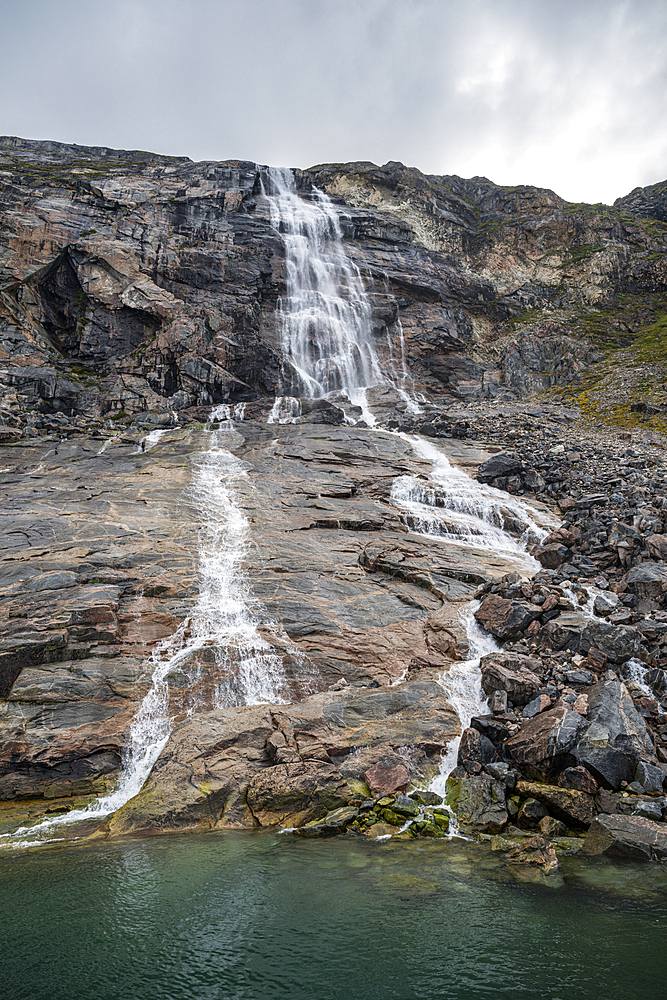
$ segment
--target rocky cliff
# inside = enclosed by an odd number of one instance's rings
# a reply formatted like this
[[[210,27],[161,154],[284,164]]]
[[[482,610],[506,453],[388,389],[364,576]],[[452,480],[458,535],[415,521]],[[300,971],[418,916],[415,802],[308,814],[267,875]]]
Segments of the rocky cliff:
[[[5,138],[0,141],[0,441],[4,498],[0,611],[0,826],[7,831],[26,818],[65,813],[85,797],[110,790],[123,772],[141,698],[163,699],[164,748],[143,791],[107,821],[106,832],[316,823],[335,813],[325,829],[392,830],[440,798],[424,791],[461,724],[438,678],[469,655],[460,609],[477,593],[483,626],[506,648],[483,674],[495,708],[463,733],[453,804],[474,829],[499,830],[515,819],[529,829],[545,818],[587,827],[595,815],[623,815],[620,786],[632,785],[640,819],[663,824],[660,767],[667,759],[664,704],[665,476],[658,437],[629,442],[588,432],[575,421],[610,396],[609,419],[629,418],[660,430],[664,391],[662,333],[667,290],[665,186],[636,190],[613,206],[570,205],[548,190],[500,187],[483,178],[433,177],[399,164],[332,164],[294,172],[302,198],[324,190],[337,206],[346,252],[363,276],[371,309],[371,337],[385,371],[401,371],[421,414],[391,384],[377,385],[367,395],[380,429],[348,423],[342,399],[303,401],[299,423],[266,423],[275,398],[291,380],[290,362],[281,348],[278,305],[287,288],[285,247],[265,197],[267,170],[249,162],[193,163],[186,158]],[[396,430],[434,437],[456,465],[497,488],[488,518],[502,534],[482,552],[469,546],[418,439]],[[555,533],[537,553],[544,568],[528,583],[516,575],[518,545],[537,544],[515,496],[530,496],[532,517]],[[611,777],[585,742],[601,717],[612,716],[622,761]],[[276,668],[272,697],[248,706],[238,685],[258,657]],[[197,608],[205,618],[213,573],[228,598],[223,622],[197,633]],[[656,672],[648,695],[626,665],[634,659]],[[566,716],[575,735],[555,761],[550,749]],[[409,480],[422,512],[397,501],[396,484]],[[444,813],[417,820],[434,836],[447,825]],[[436,530],[423,520],[427,505],[446,509]],[[603,595],[593,613],[581,583]],[[403,794],[411,782],[423,787],[409,802]]]
[[[285,290],[284,249],[262,196],[263,169],[247,162],[199,163],[149,154],[6,138],[0,140],[0,377],[4,404],[22,424],[27,410],[121,420],[146,412],[177,411],[211,403],[272,400],[281,381],[281,359],[276,330],[276,301]],[[348,253],[367,277],[378,349],[397,341],[400,322],[415,388],[452,399],[520,397],[546,387],[568,384],[610,349],[630,345],[662,318],[667,290],[664,187],[638,190],[613,206],[568,204],[552,192],[528,187],[502,188],[483,178],[433,177],[398,163],[325,165],[296,173],[298,186],[305,195],[314,183],[338,202]]]

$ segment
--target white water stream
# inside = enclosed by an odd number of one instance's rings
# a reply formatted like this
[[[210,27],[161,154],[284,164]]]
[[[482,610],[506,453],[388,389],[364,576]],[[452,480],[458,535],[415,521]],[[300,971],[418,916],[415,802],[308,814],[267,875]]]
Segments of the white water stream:
[[[399,346],[396,352],[388,333],[389,370],[384,372],[373,343],[371,305],[360,270],[348,257],[343,244],[343,235],[336,209],[328,196],[313,186],[311,200],[299,197],[292,171],[286,168],[269,168],[265,176],[264,193],[269,204],[272,224],[281,235],[285,246],[287,294],[278,303],[278,321],[283,351],[294,372],[284,396],[279,397],[270,418],[271,422],[289,422],[299,415],[294,412],[298,397],[321,398],[336,392],[344,392],[352,404],[361,408],[364,421],[374,427],[375,419],[368,405],[366,389],[381,384],[391,384],[404,399],[412,413],[420,409],[405,388],[408,377],[402,329],[399,321]]]
[[[526,550],[527,544],[542,540],[553,525],[551,518],[518,499],[470,478],[464,471],[451,463],[445,454],[431,442],[414,435],[401,434],[419,456],[431,462],[432,470],[428,483],[413,476],[398,477],[391,491],[392,502],[403,512],[404,520],[411,531],[478,552],[481,561],[490,554],[501,557],[523,575],[533,574],[541,566]],[[492,636],[481,628],[474,617],[479,602],[472,601],[461,614],[469,645],[469,659],[454,664],[441,676],[440,683],[459,718],[462,731],[469,726],[472,716],[488,713],[486,697],[481,686],[480,660],[483,656],[500,650]],[[451,742],[441,761],[440,771],[429,787],[444,797],[447,776],[456,765],[460,736]]]
[[[155,648],[149,660],[153,667],[151,684],[132,723],[128,743],[124,751],[122,771],[116,789],[83,807],[0,836],[0,846],[21,847],[65,838],[65,828],[82,821],[105,817],[115,812],[140,791],[172,732],[171,683],[185,679],[186,688],[193,688],[200,676],[202,655],[213,674],[214,707],[283,702],[285,683],[282,660],[257,630],[261,622],[259,608],[253,600],[242,569],[249,545],[249,524],[239,505],[239,489],[248,475],[238,459],[224,447],[226,429],[212,429],[209,424],[207,447],[197,456],[190,494],[202,526],[199,535],[199,594],[194,607],[179,629]],[[218,408],[211,413],[211,420],[227,420],[226,412]]]

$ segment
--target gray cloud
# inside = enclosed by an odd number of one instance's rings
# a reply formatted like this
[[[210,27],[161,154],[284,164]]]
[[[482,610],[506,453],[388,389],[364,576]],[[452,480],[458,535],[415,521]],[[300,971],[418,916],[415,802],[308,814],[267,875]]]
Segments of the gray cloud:
[[[611,200],[635,186],[667,178],[667,6],[658,0],[458,0],[229,0],[33,0],[29,3],[4,0],[0,56],[0,129],[3,133],[188,155],[196,159],[242,158],[301,166],[332,160],[401,160],[432,173],[484,174],[500,183],[531,183],[551,187],[572,200]]]

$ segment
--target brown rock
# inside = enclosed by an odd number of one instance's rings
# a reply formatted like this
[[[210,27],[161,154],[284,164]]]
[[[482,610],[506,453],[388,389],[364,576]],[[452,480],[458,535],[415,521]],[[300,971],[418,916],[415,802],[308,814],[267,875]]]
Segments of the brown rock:
[[[542,818],[539,823],[540,833],[546,838],[561,837],[566,835],[567,829],[564,823],[548,815]]]
[[[607,654],[592,646],[589,649],[587,654],[588,666],[592,671],[599,673],[603,672],[607,668],[608,659]]]
[[[529,796],[543,803],[551,814],[563,819],[570,825],[589,826],[595,815],[595,808],[593,796],[580,791],[534,782],[518,781],[517,786],[517,792],[522,795]]]
[[[535,551],[535,556],[544,568],[555,569],[563,563],[567,559],[570,554],[570,550],[562,544],[557,543],[543,546]]]
[[[511,848],[505,855],[506,861],[509,865],[529,865],[538,867],[545,874],[552,874],[558,871],[560,866],[557,857],[554,845],[546,840],[541,836],[535,836],[530,838],[523,843]]]
[[[524,601],[505,599],[496,594],[489,594],[484,599],[474,616],[486,630],[499,639],[503,640],[516,637],[528,628],[531,623],[541,615],[541,608]]]
[[[560,787],[584,792],[591,795],[595,795],[598,791],[598,784],[590,772],[584,767],[580,765],[579,766],[567,768],[559,775],[558,782]]]
[[[667,535],[663,534],[651,534],[646,539],[646,546],[652,559],[663,561],[667,561]]]
[[[398,764],[389,759],[383,759],[364,773],[364,778],[373,795],[378,796],[405,792],[410,784],[410,775],[408,769],[402,764]]]
[[[586,720],[578,713],[573,711],[564,703],[559,703],[553,708],[534,717],[523,724],[520,730],[505,743],[505,747],[521,770],[530,777],[547,781],[567,763],[570,752],[587,726]]]
[[[514,704],[522,706],[528,703],[536,694],[542,683],[536,671],[542,671],[539,659],[506,652],[490,654],[482,658],[480,665],[482,673],[482,687],[486,694],[490,695],[497,690],[506,691],[508,697]]]

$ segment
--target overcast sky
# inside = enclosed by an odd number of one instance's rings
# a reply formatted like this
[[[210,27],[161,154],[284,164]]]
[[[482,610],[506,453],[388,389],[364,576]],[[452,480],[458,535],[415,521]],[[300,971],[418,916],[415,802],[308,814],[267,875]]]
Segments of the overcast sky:
[[[274,165],[308,166],[327,161],[400,160],[430,173],[482,174],[501,184],[529,183],[552,188],[568,200],[611,201],[635,187],[667,178],[667,0],[217,0],[0,0],[0,134],[188,155],[194,159],[244,158]]]

